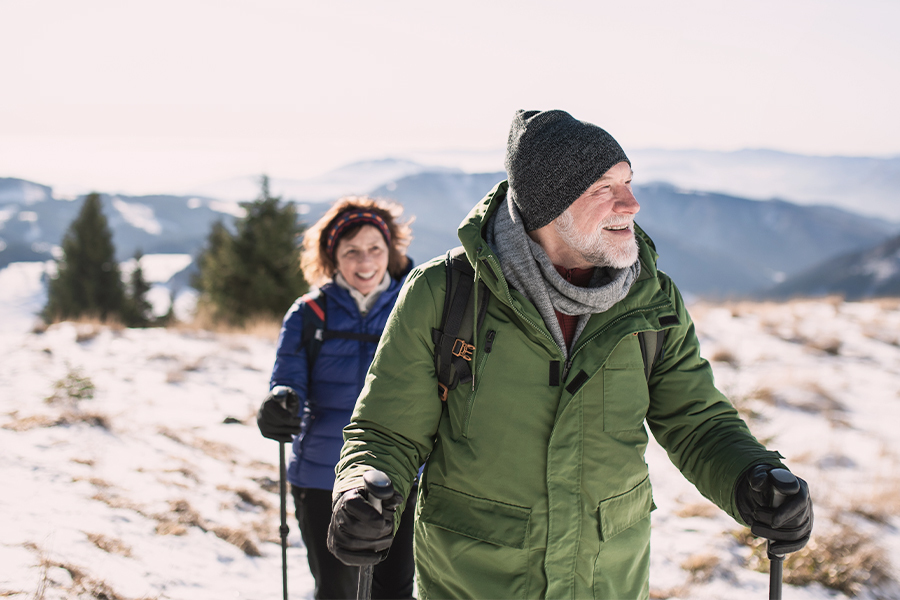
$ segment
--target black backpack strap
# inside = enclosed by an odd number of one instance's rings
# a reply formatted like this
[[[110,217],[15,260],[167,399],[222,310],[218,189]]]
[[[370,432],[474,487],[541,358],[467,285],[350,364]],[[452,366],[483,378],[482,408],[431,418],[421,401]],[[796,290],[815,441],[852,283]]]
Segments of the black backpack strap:
[[[323,340],[336,339],[346,339],[364,342],[376,343],[379,342],[381,336],[377,334],[360,333],[347,331],[326,330],[323,333]]]
[[[643,331],[638,333],[638,337],[644,366],[645,376],[648,381],[652,372],[653,367],[663,356],[663,350],[665,338],[668,330],[665,329],[660,331]]]
[[[474,279],[474,270],[467,257],[463,248],[460,246],[449,251],[445,259],[446,279],[446,288],[444,306],[440,329],[432,329],[432,338],[435,345],[435,368],[438,381],[438,393],[441,400],[446,401],[449,391],[455,389],[460,382],[469,382],[472,378],[471,362],[475,346],[473,345],[475,308]],[[483,321],[487,307],[488,294],[481,283],[480,295],[481,299],[477,317],[479,326]]]
[[[303,332],[299,347],[305,347],[307,351],[307,359],[310,370],[314,364],[322,344],[325,340],[336,339],[345,339],[363,342],[376,343],[380,341],[380,334],[373,334],[334,330],[327,329],[325,308],[326,302],[325,294],[320,290],[304,295],[300,299],[303,303]]]
[[[314,365],[325,336],[325,308],[326,304],[324,294],[318,290],[304,295],[299,299],[303,303],[301,308],[303,327],[301,340],[297,349],[306,348],[307,354],[307,361],[310,369]]]

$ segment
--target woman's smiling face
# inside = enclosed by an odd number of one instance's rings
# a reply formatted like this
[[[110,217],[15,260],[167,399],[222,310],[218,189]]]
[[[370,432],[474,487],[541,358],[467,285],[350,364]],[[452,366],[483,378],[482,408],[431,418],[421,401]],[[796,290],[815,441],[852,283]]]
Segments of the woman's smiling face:
[[[364,295],[371,293],[381,282],[388,267],[389,250],[383,235],[374,225],[364,225],[351,237],[343,236],[338,241],[335,252],[335,258],[338,271],[350,285]]]

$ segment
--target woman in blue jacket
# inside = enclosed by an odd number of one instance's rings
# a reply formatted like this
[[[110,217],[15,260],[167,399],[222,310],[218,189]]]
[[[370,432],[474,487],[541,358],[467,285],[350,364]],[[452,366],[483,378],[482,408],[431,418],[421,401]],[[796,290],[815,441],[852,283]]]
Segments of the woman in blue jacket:
[[[412,236],[409,225],[398,220],[403,208],[396,203],[364,197],[348,197],[338,200],[305,234],[301,261],[302,271],[314,290],[296,301],[284,318],[270,384],[271,391],[257,418],[262,433],[274,439],[294,432],[288,476],[310,569],[315,580],[315,598],[356,598],[359,569],[344,565],[327,550],[326,537],[331,515],[335,471],[343,441],[342,430],[350,418],[384,327],[412,261],[404,254]],[[388,558],[373,569],[372,598],[412,598],[414,569],[412,542],[415,494],[411,494]],[[287,395],[299,407],[297,417],[278,414],[278,404],[270,401],[273,394]]]

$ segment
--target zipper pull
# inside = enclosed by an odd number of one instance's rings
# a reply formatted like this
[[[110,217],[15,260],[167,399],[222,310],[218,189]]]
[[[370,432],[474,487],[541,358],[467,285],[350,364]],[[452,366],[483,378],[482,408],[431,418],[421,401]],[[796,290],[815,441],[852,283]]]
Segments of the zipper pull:
[[[565,383],[568,374],[572,364],[572,360],[571,357],[565,361],[564,366],[562,377],[562,382]]]
[[[492,349],[492,346],[496,332],[495,330],[488,331],[486,336],[485,353],[490,353]]]

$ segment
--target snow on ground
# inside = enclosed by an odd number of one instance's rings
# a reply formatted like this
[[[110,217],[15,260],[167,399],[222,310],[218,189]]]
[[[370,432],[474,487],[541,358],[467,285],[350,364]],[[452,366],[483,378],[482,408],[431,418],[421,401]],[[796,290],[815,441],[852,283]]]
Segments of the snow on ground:
[[[896,581],[900,576],[900,445],[897,434],[900,412],[900,301],[852,303],[822,300],[769,304],[694,305],[692,309],[704,355],[712,361],[718,387],[730,397],[759,439],[784,455],[786,464],[809,483],[816,514],[814,533],[805,564],[823,556],[822,572],[831,567],[833,580],[849,582],[853,572],[863,581],[847,586],[861,597],[900,598],[900,586],[885,580],[876,585],[880,573]],[[741,529],[707,501],[676,471],[657,444],[647,450],[657,509],[653,516],[651,584],[658,598],[760,598],[766,595],[767,575],[744,568],[751,551],[729,533]],[[843,597],[817,585],[806,587],[785,586],[785,598]],[[685,567],[701,567],[691,576]],[[858,541],[859,548],[845,546]],[[793,570],[786,564],[786,577]]]
[[[260,437],[252,416],[266,388],[273,355],[273,341],[245,336],[226,336],[161,330],[112,330],[91,325],[62,323],[41,334],[4,334],[0,362],[0,446],[3,450],[0,466],[5,490],[0,499],[0,592],[20,592],[29,599],[42,584],[47,598],[90,597],[105,585],[122,598],[165,598],[202,599],[278,597],[281,589],[277,444]],[[290,540],[292,598],[308,598],[313,584],[305,566],[305,554],[294,524]],[[72,399],[88,382],[94,386],[93,398]]]
[[[170,329],[110,329],[94,325],[62,323],[35,334],[26,310],[35,288],[22,285],[20,297],[11,292],[13,284],[28,277],[0,270],[0,305],[4,319],[0,340],[0,500],[0,596],[19,598],[217,599],[281,597],[281,572],[277,483],[278,445],[260,436],[252,417],[265,390],[274,354],[273,338]],[[900,588],[888,579],[900,579],[900,442],[896,433],[900,402],[900,302],[842,303],[823,300],[780,304],[694,305],[693,310],[705,355],[712,360],[718,384],[732,397],[757,436],[786,457],[787,465],[809,482],[816,507],[816,529],[805,564],[823,556],[837,582],[866,575],[856,590],[861,598],[900,598]],[[731,534],[742,529],[707,501],[673,468],[659,447],[652,443],[647,452],[658,510],[653,513],[651,597],[746,600],[765,597],[769,578],[749,567],[751,547]],[[312,598],[312,582],[290,502],[290,598]],[[815,583],[785,588],[785,597],[805,600],[849,597]],[[859,547],[839,547],[838,542],[859,536]],[[787,565],[786,577],[798,576],[805,568]],[[818,581],[827,581],[827,569],[819,568]]]

